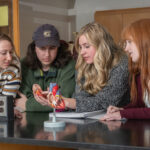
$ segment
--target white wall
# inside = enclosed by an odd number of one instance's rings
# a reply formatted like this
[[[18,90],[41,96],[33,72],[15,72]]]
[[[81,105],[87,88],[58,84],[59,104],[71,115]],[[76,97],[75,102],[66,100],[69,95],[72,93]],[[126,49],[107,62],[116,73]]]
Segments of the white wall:
[[[32,40],[32,34],[35,29],[42,24],[47,23],[49,23],[55,25],[58,30],[60,34],[61,39],[68,41],[74,40],[73,32],[77,32],[79,31],[81,27],[90,22],[94,21],[94,15],[95,11],[104,10],[120,9],[131,8],[146,7],[150,7],[150,0],[19,0],[20,6],[20,41],[21,41],[20,45],[21,57],[24,57],[26,53],[27,46]]]
[[[68,16],[68,10],[69,8],[73,8],[75,0],[21,0],[19,1],[20,15],[20,47],[21,57],[24,57],[26,54],[27,47],[30,42],[31,44],[32,39],[32,35],[36,28],[41,25],[46,23],[55,25],[55,26],[58,30],[60,34],[61,39],[68,41],[72,40],[73,36],[73,35],[70,34],[75,30],[75,20],[74,16]]]

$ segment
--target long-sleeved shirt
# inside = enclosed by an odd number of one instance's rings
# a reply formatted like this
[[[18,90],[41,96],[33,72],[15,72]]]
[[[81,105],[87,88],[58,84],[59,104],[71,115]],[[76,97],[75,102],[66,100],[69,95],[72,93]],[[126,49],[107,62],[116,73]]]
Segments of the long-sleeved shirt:
[[[150,119],[150,108],[146,107],[145,103],[144,103],[142,91],[140,77],[140,75],[138,75],[136,76],[137,92],[137,99],[135,103],[129,103],[126,107],[125,105],[124,110],[121,110],[120,113],[122,118],[133,119]]]
[[[128,104],[129,102],[130,94],[129,90],[128,77],[129,74],[128,69],[128,60],[126,56],[123,56],[118,64],[111,69],[108,82],[105,87],[101,90],[95,95],[91,95],[85,91],[83,90],[79,91],[79,87],[77,85],[76,88],[76,92],[73,97],[76,99],[76,110],[77,112],[81,112],[94,111],[104,109],[106,110],[109,105],[119,106],[124,106]]]
[[[12,95],[15,99],[18,90],[19,90],[21,80],[20,75],[20,64],[19,60],[14,53],[13,58],[13,60],[11,64],[6,69],[2,69],[0,72],[0,94],[7,95]]]

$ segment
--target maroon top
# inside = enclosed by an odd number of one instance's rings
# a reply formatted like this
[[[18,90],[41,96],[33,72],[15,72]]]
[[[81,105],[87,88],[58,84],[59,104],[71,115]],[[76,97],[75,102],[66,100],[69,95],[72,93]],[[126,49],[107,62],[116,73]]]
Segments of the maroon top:
[[[136,78],[137,90],[138,94],[137,92],[138,96],[137,94],[137,101],[133,104],[134,103],[129,103],[128,105],[124,107],[124,110],[121,110],[120,113],[122,118],[133,119],[150,119],[150,108],[148,108],[146,107],[144,102],[143,99],[141,85],[140,79],[140,75],[139,74]]]

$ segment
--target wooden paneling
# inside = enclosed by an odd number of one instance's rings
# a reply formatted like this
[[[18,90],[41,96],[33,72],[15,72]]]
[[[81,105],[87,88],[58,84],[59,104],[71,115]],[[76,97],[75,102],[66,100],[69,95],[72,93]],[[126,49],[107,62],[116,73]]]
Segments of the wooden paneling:
[[[4,33],[8,35],[10,34],[9,31],[10,31],[8,27],[9,26],[3,26],[5,27],[0,27],[0,33]]]
[[[119,41],[120,37],[121,36],[117,33],[120,32],[121,32],[122,28],[122,15],[118,14],[105,14],[101,15],[100,13],[100,17],[96,17],[96,21],[103,25],[106,29],[107,27],[107,29],[115,39],[117,41]]]
[[[150,18],[150,11],[148,12],[137,12],[133,13],[135,12],[128,14],[130,13],[123,14],[123,27],[124,27],[130,23],[140,19],[143,18]]]
[[[19,19],[19,0],[13,0],[13,39],[15,47],[16,52],[19,57],[20,55],[20,34]]]
[[[143,18],[150,18],[150,7],[145,7],[147,8],[139,8],[127,9],[117,10],[101,11],[96,11],[94,17],[96,22],[98,22],[103,25],[111,34],[117,43],[120,41],[120,37],[122,29],[127,25],[132,22]]]
[[[46,146],[38,146],[32,145],[18,144],[12,144],[0,143],[0,149],[5,150],[73,150],[75,149],[63,148],[58,148]]]

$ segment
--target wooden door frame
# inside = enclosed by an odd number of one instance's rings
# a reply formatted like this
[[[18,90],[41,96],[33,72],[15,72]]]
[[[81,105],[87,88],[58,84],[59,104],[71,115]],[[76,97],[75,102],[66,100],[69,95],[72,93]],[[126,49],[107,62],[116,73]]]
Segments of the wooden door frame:
[[[12,4],[13,8],[12,6],[13,10],[12,8],[13,12],[12,10],[13,16],[13,40],[16,52],[19,57],[20,57],[20,33],[19,18],[19,0],[13,0]]]

